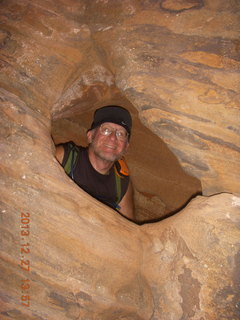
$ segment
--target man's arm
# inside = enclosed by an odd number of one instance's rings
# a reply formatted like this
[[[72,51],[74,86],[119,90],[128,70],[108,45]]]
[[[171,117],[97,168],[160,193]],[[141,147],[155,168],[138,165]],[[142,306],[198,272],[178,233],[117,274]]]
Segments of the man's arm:
[[[62,164],[64,156],[64,148],[61,144],[60,146],[57,146],[56,149],[55,156],[57,160],[58,160],[60,164]]]
[[[125,216],[131,220],[134,221],[134,209],[133,192],[133,187],[131,182],[130,180],[129,185],[127,191],[119,204],[120,208],[119,210],[121,214]]]

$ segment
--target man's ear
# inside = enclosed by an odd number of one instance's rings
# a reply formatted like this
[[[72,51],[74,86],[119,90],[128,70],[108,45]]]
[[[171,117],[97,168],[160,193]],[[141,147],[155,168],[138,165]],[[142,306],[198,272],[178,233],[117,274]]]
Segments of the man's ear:
[[[87,139],[89,144],[92,142],[93,138],[93,131],[95,130],[91,130],[87,132]]]
[[[126,153],[129,147],[129,142],[127,142],[125,148],[125,153]]]

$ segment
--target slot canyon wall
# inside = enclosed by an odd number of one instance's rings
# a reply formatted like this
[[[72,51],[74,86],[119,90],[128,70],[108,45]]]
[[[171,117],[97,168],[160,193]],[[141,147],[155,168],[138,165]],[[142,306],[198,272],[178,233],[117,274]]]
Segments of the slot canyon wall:
[[[239,242],[240,238],[240,171],[239,48],[239,1],[211,0],[91,0],[34,0],[2,0],[0,6],[1,90],[0,164],[1,172],[1,254],[0,319],[35,320],[133,320],[237,320],[240,316]],[[135,126],[131,148],[127,157],[135,187],[137,215],[141,225],[127,220],[82,191],[66,176],[54,156],[55,144],[70,139],[81,142],[95,108],[108,103],[120,103],[132,112]],[[164,217],[176,210],[177,214],[155,223],[143,223],[148,220]],[[193,198],[183,210],[178,210]]]

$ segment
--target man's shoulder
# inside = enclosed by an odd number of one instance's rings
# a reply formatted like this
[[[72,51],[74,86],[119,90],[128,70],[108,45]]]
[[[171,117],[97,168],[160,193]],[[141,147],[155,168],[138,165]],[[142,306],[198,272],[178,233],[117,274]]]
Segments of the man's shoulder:
[[[63,143],[60,145],[63,147],[64,151],[64,155],[62,163],[62,165],[67,173],[71,168],[73,164],[74,166],[75,164],[79,159],[79,154],[81,154],[85,152],[86,148],[82,146],[80,146],[71,141]]]
[[[58,146],[62,146],[64,149],[64,153],[68,155],[73,151],[74,152],[85,151],[87,148],[80,145],[77,145],[75,142],[71,141],[67,141],[69,142],[65,142],[58,145]]]
[[[76,148],[80,148],[82,147],[76,144],[76,143],[72,141],[68,141],[68,142],[61,143],[60,145],[65,146],[63,147]]]

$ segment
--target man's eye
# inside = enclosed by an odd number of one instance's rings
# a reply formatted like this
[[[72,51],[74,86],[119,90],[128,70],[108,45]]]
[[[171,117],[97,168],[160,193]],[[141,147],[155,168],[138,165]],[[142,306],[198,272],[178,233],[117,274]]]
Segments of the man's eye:
[[[116,131],[117,136],[120,137],[125,137],[125,133],[122,131]]]
[[[106,134],[107,135],[111,133],[111,130],[109,128],[104,128],[103,130],[105,135]]]

